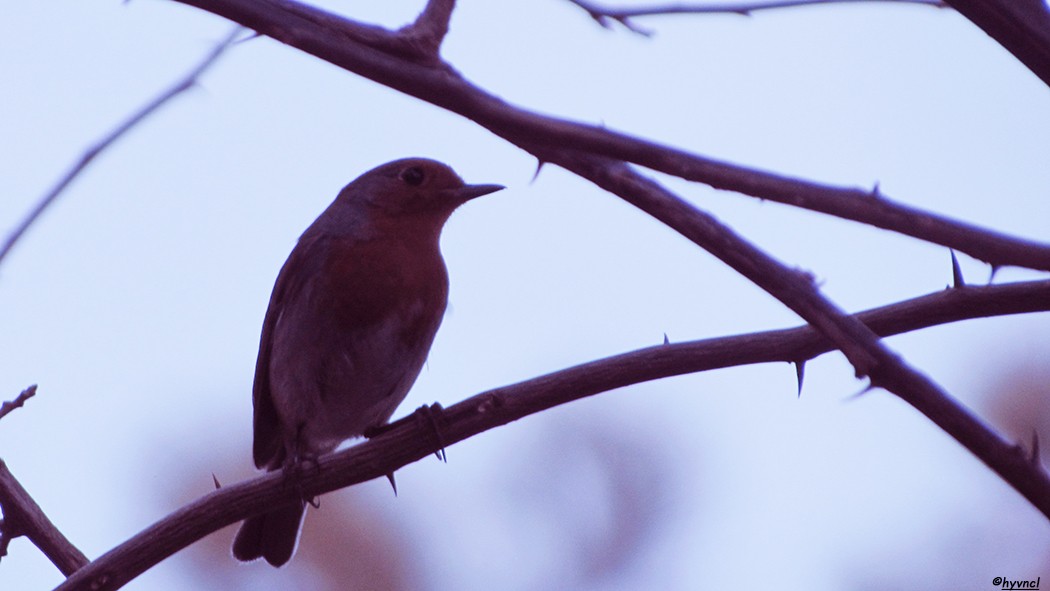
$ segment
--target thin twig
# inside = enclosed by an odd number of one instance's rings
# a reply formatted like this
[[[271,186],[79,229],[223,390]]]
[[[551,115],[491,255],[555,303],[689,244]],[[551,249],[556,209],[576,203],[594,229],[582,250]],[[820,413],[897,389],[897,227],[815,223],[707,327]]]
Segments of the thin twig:
[[[202,74],[214,64],[242,31],[242,27],[237,26],[226,38],[210,51],[208,55],[188,74],[169,89],[157,96],[86,151],[67,173],[59,180],[55,186],[42,197],[36,205],[10,234],[0,249],[0,264],[29,228],[44,212],[86,168],[96,157],[138,124],[175,97],[195,86]]]
[[[750,17],[755,12],[799,7],[836,4],[877,3],[913,4],[938,8],[945,8],[949,5],[942,0],[775,0],[767,2],[679,3],[629,8],[615,8],[600,6],[587,0],[567,0],[585,11],[604,28],[610,28],[610,20],[619,22],[632,31],[648,36],[651,32],[635,26],[629,19],[637,17],[685,14],[732,14]]]
[[[78,590],[114,591],[165,558],[218,529],[286,502],[289,495],[314,496],[387,475],[434,453],[439,445],[446,447],[483,432],[561,404],[641,382],[702,371],[748,364],[808,359],[834,349],[825,337],[808,325],[790,329],[655,346],[594,361],[475,395],[440,412],[441,444],[434,443],[433,426],[426,421],[404,421],[371,440],[318,459],[317,469],[306,472],[294,487],[288,487],[280,471],[223,487],[175,511],[89,564],[56,589],[63,591]],[[1050,310],[1050,280],[1004,285],[950,289],[860,313],[856,317],[883,337],[961,320],[998,315]]]
[[[5,401],[0,407],[0,420],[2,418],[14,410],[23,406],[27,400],[35,395],[37,390],[37,385],[34,384],[26,388],[12,401]]]

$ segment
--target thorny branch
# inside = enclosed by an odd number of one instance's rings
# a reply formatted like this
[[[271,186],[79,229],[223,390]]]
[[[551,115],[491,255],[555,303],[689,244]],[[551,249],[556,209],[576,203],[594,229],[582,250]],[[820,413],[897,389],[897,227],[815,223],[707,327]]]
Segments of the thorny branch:
[[[785,267],[726,228],[718,228],[719,223],[704,212],[689,210],[690,206],[656,183],[640,176],[623,164],[607,162],[579,154],[547,152],[549,159],[644,210],[721,259],[756,284],[775,296],[819,330],[843,352],[854,367],[858,377],[868,377],[873,387],[883,388],[895,394],[915,408],[964,446],[1011,485],[1050,519],[1050,476],[1009,443],[1003,440],[926,376],[910,366],[881,342],[876,335],[857,318],[846,315],[821,296],[808,278]]]
[[[316,469],[300,475],[296,487],[289,487],[281,472],[275,472],[217,490],[163,518],[72,575],[55,591],[111,591],[119,588],[160,561],[214,531],[301,495],[314,496],[384,476],[469,437],[559,405],[614,389],[656,379],[726,367],[773,362],[800,363],[834,349],[827,339],[809,325],[797,328],[655,346],[591,362],[481,393],[434,414],[440,424],[441,444],[434,442],[433,426],[428,422],[399,421],[394,428],[371,440],[320,458]],[[886,336],[972,318],[1050,310],[1050,280],[994,286],[953,288],[858,314],[854,317],[882,336]],[[1029,462],[1031,458],[1015,446],[1006,451]]]

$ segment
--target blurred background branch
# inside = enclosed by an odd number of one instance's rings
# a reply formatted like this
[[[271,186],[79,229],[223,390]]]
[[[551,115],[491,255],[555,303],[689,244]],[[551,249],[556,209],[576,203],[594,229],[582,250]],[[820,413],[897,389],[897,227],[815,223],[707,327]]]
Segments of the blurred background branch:
[[[186,75],[169,88],[158,95],[109,132],[94,145],[87,149],[78,160],[37,203],[23,219],[10,233],[0,248],[0,264],[27,231],[81,173],[103,152],[131,130],[174,98],[196,86],[200,77],[212,66],[233,43],[243,30],[240,26],[236,26],[229,35],[214,47],[203,60]]]

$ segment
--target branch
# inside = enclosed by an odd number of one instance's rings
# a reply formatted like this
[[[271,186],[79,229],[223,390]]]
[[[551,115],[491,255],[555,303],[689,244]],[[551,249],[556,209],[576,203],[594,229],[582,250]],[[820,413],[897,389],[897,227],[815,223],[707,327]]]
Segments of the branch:
[[[390,430],[373,439],[319,459],[317,469],[302,473],[296,486],[290,486],[280,471],[216,490],[170,514],[69,577],[57,590],[115,590],[172,554],[212,532],[302,495],[310,497],[381,477],[474,435],[559,405],[610,390],[661,378],[727,367],[779,361],[800,362],[834,349],[828,340],[810,326],[674,344],[659,345],[595,361],[478,394],[435,414],[440,424],[440,443],[434,440],[433,424],[427,421],[398,421]],[[854,317],[884,336],[972,318],[1050,310],[1050,280],[1006,285],[950,289],[860,313]],[[1004,462],[1024,457],[1025,477],[1046,484],[1046,477],[1017,447],[1004,447]],[[1043,496],[1039,508],[1050,514],[1050,496]]]
[[[688,4],[672,4],[635,8],[611,8],[600,6],[586,0],[568,0],[588,13],[591,18],[604,28],[611,28],[609,21],[614,20],[634,32],[647,36],[651,35],[650,31],[642,29],[633,24],[630,19],[636,17],[678,14],[734,14],[744,16],[750,16],[755,12],[778,9],[817,5],[865,3],[880,2],[902,4],[915,4],[939,8],[943,8],[949,6],[942,0],[776,0],[768,2],[747,2]]]
[[[8,237],[0,250],[0,264],[29,228],[44,212],[87,167],[95,158],[133,128],[178,95],[194,87],[202,74],[214,64],[240,33],[241,28],[237,27],[221,42],[187,75],[173,86],[155,98],[118,126],[96,144],[88,149],[66,174],[58,182],[52,189],[45,194]]]
[[[1046,84],[1050,86],[1050,7],[1040,0],[774,0],[770,2],[733,2],[714,4],[673,4],[636,8],[609,8],[597,5],[587,0],[568,0],[585,11],[602,27],[611,29],[609,20],[616,21],[633,32],[648,36],[653,33],[636,25],[630,19],[637,17],[676,14],[734,14],[749,16],[756,11],[816,5],[869,2],[883,2],[924,5],[939,8],[952,7],[983,30],[1011,53]]]
[[[2,418],[14,410],[23,406],[27,400],[36,394],[37,385],[32,385],[24,389],[13,401],[5,401],[0,407],[0,420]]]
[[[877,191],[834,187],[723,162],[600,127],[546,116],[515,107],[475,86],[446,65],[428,66],[392,53],[388,49],[404,45],[397,33],[385,32],[379,41],[369,44],[358,39],[364,25],[287,0],[177,0],[230,19],[347,70],[470,119],[518,146],[541,143],[554,148],[569,145],[594,154],[628,162],[719,189],[733,191],[883,228],[954,249],[997,267],[1012,265],[1050,271],[1050,245],[1017,238],[893,202]]]
[[[11,539],[24,535],[45,554],[48,558],[64,575],[69,576],[88,564],[88,560],[54,525],[8,469],[4,462],[0,459],[0,507],[3,511],[4,518],[0,530],[0,557],[7,555],[7,546]]]

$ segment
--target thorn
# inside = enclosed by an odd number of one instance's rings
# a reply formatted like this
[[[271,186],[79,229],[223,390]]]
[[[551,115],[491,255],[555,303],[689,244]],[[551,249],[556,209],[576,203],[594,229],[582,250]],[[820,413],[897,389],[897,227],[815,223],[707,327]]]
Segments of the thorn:
[[[798,390],[797,395],[800,399],[803,386],[806,360],[794,362],[796,372],[797,380],[797,388]]]
[[[953,249],[950,249],[951,260],[952,264],[953,288],[956,289],[961,288],[966,286],[957,257]]]
[[[664,333],[663,334],[663,343],[664,345],[668,345],[670,344],[668,336],[666,332]]]
[[[990,273],[988,281],[988,284],[992,284],[994,281],[996,275],[1001,267],[1000,265],[992,264]]]
[[[393,471],[385,475],[392,487],[395,498],[398,494],[397,487]]]
[[[542,169],[546,162],[540,159],[537,159],[537,165],[533,175],[530,181],[530,185],[535,183],[539,176]]]
[[[880,199],[884,197],[881,192],[880,185],[879,181],[876,181],[870,193],[870,197]]]
[[[215,474],[216,473],[212,473],[214,488],[217,490],[221,488],[221,485]]]
[[[646,29],[637,25],[628,17],[614,17],[618,22],[628,30],[643,37],[650,38],[654,36],[654,31],[650,29]]]
[[[1030,463],[1034,466],[1040,466],[1039,447],[1039,443],[1038,432],[1033,429],[1031,446],[1030,453]]]

